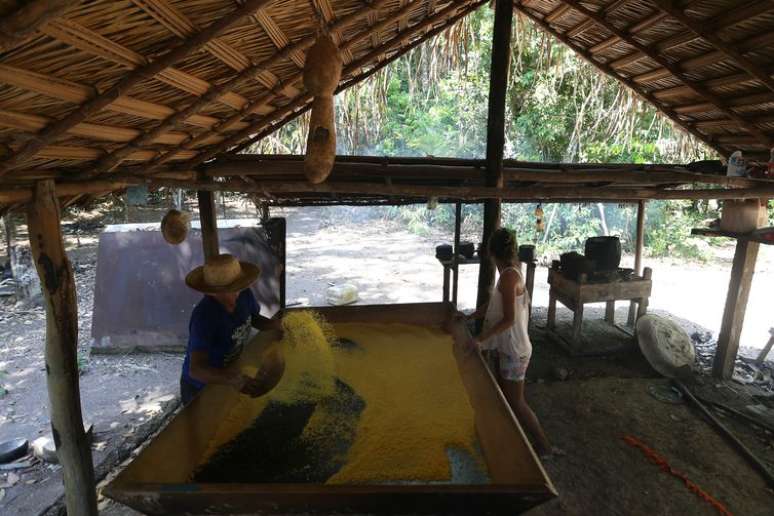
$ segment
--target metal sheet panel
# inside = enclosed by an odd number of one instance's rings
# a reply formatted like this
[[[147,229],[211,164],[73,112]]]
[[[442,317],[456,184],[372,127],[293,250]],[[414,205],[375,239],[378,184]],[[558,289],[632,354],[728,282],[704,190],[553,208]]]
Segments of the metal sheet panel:
[[[101,233],[99,241],[92,326],[92,352],[123,353],[133,351],[159,351],[182,350],[186,346],[190,312],[203,295],[185,286],[186,273],[204,262],[200,231],[192,230],[182,244],[174,246],[167,243],[158,230],[144,231],[112,231]],[[234,227],[219,229],[220,251],[259,265],[262,271],[261,276],[252,289],[261,307],[261,314],[269,316],[279,309],[282,271],[281,261],[275,256],[266,231],[260,227]],[[285,235],[275,235],[283,240]]]

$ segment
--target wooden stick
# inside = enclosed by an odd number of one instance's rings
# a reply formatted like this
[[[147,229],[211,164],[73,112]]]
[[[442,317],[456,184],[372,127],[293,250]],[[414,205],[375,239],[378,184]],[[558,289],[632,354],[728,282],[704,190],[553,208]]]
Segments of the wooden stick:
[[[31,250],[40,279],[46,306],[46,338],[45,361],[51,416],[51,426],[59,460],[62,464],[67,512],[74,515],[97,516],[95,482],[91,451],[84,429],[79,392],[79,378],[77,360],[78,328],[78,315],[75,284],[72,268],[64,249],[60,223],[60,211],[53,180],[46,180],[36,184],[33,201],[29,206],[27,216]]]
[[[59,16],[70,7],[79,3],[79,0],[27,0],[19,8],[0,20],[0,49],[7,49],[22,42],[36,33],[38,29],[49,20]]]
[[[6,174],[15,166],[34,155],[44,147],[92,115],[100,111],[125,93],[132,87],[149,77],[156,75],[199,49],[243,17],[269,4],[272,0],[246,0],[242,6],[214,22],[179,46],[155,60],[130,72],[109,89],[85,102],[65,117],[49,125],[19,150],[0,163],[0,177]]]
[[[644,247],[645,225],[646,202],[642,200],[638,202],[636,236],[635,259],[634,268],[635,274],[640,275],[642,272],[642,259]],[[634,327],[636,320],[636,302],[631,300],[628,315],[627,322],[629,326]]]
[[[200,190],[197,192],[199,211],[199,216],[201,225],[202,243],[205,261],[219,254],[219,242],[217,228],[217,213],[213,191]]]
[[[748,462],[752,466],[759,472],[769,487],[774,489],[774,475],[762,461],[757,457],[722,423],[705,407],[681,381],[673,379],[673,382],[690,402],[705,416],[716,429]]]

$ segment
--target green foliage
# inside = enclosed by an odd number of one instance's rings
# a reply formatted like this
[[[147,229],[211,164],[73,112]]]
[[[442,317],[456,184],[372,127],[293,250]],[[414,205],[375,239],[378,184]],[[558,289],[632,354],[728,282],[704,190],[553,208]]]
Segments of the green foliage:
[[[645,234],[645,244],[651,256],[662,257],[671,256],[703,260],[707,258],[706,253],[699,248],[695,239],[690,238],[690,229],[701,225],[702,216],[690,201],[655,201],[649,203],[646,215],[648,222],[648,229]]]

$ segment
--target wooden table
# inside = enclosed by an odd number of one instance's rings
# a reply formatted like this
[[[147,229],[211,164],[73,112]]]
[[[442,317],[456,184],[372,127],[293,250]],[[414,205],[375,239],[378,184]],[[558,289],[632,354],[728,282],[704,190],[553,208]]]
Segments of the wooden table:
[[[605,320],[610,324],[614,324],[615,302],[619,300],[627,300],[638,304],[637,317],[643,316],[647,312],[648,301],[652,288],[652,269],[645,267],[642,276],[633,276],[628,280],[621,280],[609,282],[590,282],[585,274],[581,275],[577,282],[562,275],[557,268],[551,267],[548,275],[549,291],[549,304],[547,320],[547,327],[551,330],[555,329],[556,306],[557,300],[574,312],[572,339],[574,345],[579,345],[583,319],[584,305],[588,303],[606,302]]]
[[[453,258],[448,260],[443,260],[439,258],[439,261],[443,267],[443,288],[442,301],[445,303],[451,301],[456,305],[457,304],[458,284],[458,276],[452,274],[455,269],[455,263]],[[534,286],[534,278],[536,267],[536,261],[530,262],[522,262],[527,264],[527,270],[525,279],[526,285],[525,285],[530,297],[530,313],[531,315],[532,297]],[[460,255],[457,260],[456,266],[463,265],[480,264],[480,257],[466,258]],[[452,291],[450,299],[450,290]]]

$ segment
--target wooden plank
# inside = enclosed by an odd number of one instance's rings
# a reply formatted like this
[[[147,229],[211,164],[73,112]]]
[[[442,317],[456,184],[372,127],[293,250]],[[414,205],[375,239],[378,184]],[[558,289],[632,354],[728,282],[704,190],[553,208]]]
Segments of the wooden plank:
[[[755,268],[759,247],[759,243],[739,238],[735,251],[728,291],[713,367],[713,375],[718,378],[725,379],[730,379],[733,373],[736,358],[748,300]]]
[[[453,250],[454,254],[453,261],[453,281],[452,302],[456,307],[458,300],[458,290],[459,268],[459,255],[460,237],[462,213],[462,203],[458,202],[455,205],[455,217],[454,240],[454,245]]]
[[[33,36],[38,30],[42,26],[48,21],[63,14],[68,8],[79,3],[79,0],[27,0],[17,9],[0,20],[0,49],[8,49],[13,46],[21,43],[28,38]]]
[[[759,243],[759,244],[774,245],[774,241],[757,238],[754,233],[748,234],[737,233],[718,229],[706,228],[695,228],[691,230],[691,234],[699,236],[722,237],[732,238],[738,240],[742,240]]]
[[[205,261],[219,254],[219,244],[217,230],[216,210],[214,193],[210,191],[197,191],[202,238],[202,242],[204,253]]]
[[[63,473],[67,514],[97,516],[95,481],[91,450],[84,430],[79,392],[79,378],[77,362],[78,328],[78,315],[75,284],[72,268],[65,252],[60,225],[60,211],[53,180],[45,180],[36,184],[33,201],[28,208],[27,217],[31,250],[41,282],[46,309],[46,332],[45,365],[50,407],[52,431]]]
[[[513,3],[509,0],[495,0],[495,18],[492,42],[488,111],[486,159],[486,185],[500,190],[503,186],[503,159],[505,136],[505,112],[509,65],[510,61],[510,47],[513,13]],[[492,234],[500,226],[501,210],[501,200],[497,197],[484,200],[482,247],[486,247]],[[495,276],[494,264],[491,259],[481,260],[478,282],[477,307],[488,303]]]
[[[637,275],[641,274],[642,264],[642,258],[644,246],[644,230],[646,207],[645,201],[639,201],[638,203],[636,237],[634,270]],[[627,324],[633,327],[636,319],[636,303],[632,301],[630,304],[627,320]]]

